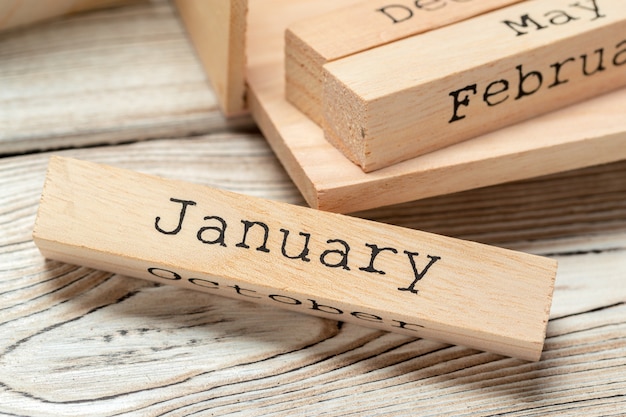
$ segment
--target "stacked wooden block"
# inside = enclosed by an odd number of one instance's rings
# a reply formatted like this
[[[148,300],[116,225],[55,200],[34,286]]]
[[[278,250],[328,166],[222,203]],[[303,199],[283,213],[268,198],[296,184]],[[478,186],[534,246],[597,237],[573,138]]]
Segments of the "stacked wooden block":
[[[293,24],[286,31],[285,41],[286,99],[322,127],[326,139],[366,172],[374,171],[595,96],[626,85],[626,3],[622,1],[594,0],[573,3],[568,0],[491,0],[485,1],[365,1]]]
[[[619,29],[624,26],[624,2],[617,0],[552,1],[490,0],[296,0],[176,0],[180,15],[227,116],[250,112],[310,207],[346,213],[626,159],[625,89],[626,37]]]

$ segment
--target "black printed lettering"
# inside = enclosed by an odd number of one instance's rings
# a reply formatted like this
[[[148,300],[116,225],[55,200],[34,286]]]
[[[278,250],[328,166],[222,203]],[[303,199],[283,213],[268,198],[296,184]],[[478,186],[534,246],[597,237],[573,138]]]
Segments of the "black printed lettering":
[[[403,291],[408,291],[416,294],[419,292],[415,288],[416,284],[423,278],[430,268],[434,263],[441,259],[441,257],[428,255],[427,256],[430,260],[428,264],[427,264],[420,273],[417,268],[414,257],[419,256],[419,253],[415,252],[410,252],[405,250],[404,252],[408,257],[414,273],[415,278],[409,286],[405,288],[398,288],[398,290]]]
[[[187,208],[188,206],[192,206],[196,205],[196,202],[189,200],[181,200],[173,198],[170,198],[170,201],[177,203],[181,203],[181,209],[179,215],[179,219],[176,227],[172,231],[167,231],[161,228],[159,224],[161,217],[155,217],[155,229],[161,233],[168,235],[175,235],[179,233],[182,227],[183,222]]]

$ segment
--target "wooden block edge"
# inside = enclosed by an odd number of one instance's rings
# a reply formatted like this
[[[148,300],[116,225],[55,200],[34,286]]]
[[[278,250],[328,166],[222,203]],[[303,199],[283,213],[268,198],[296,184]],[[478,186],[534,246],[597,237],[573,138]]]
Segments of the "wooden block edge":
[[[247,87],[245,82],[246,62],[246,35],[248,4],[248,0],[227,0],[210,2],[206,0],[174,0],[177,10],[186,31],[217,97],[220,108],[226,117],[237,117],[248,113],[247,104]],[[227,19],[232,23],[224,27],[218,25],[204,24],[194,7],[202,7],[205,13],[210,6],[216,8],[215,13],[222,14],[222,18]],[[205,39],[227,42],[225,56],[215,56],[212,51],[207,51],[204,45]]]

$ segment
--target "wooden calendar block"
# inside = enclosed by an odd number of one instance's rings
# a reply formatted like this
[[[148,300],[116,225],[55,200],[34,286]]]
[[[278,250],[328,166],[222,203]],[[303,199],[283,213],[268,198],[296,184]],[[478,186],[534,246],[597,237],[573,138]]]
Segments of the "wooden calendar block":
[[[231,88],[245,90],[249,109],[272,148],[310,206],[328,211],[347,213],[548,174],[626,159],[626,119],[622,116],[626,103],[626,88],[567,107],[370,173],[365,173],[326,140],[321,128],[285,99],[284,29],[299,21],[337,10],[342,6],[335,0],[249,0],[245,25],[241,30],[247,32],[245,49],[237,49],[246,63],[245,78],[229,78],[234,84]],[[201,36],[191,37],[197,49],[201,49],[217,35],[211,26],[198,26]],[[197,7],[205,7],[210,12],[209,2],[197,2]],[[577,2],[592,8],[594,4]],[[206,72],[210,74],[208,64],[204,62]],[[224,0],[222,7],[230,4]]]
[[[626,85],[626,2],[617,0],[573,2],[566,0],[538,0],[520,3],[452,25],[402,40],[329,63],[324,66],[324,82],[322,95],[325,136],[367,173],[436,150],[609,91]]]
[[[455,1],[443,0],[413,1],[366,0],[357,2],[296,22],[288,27],[285,34],[285,56],[286,96],[289,101],[318,124],[322,124],[322,67],[326,63],[410,36],[470,18],[489,11],[515,3],[521,0],[489,0]]]
[[[530,360],[540,359],[556,275],[556,262],[551,259],[332,213],[242,195],[184,182],[169,180],[103,165],[53,156],[50,162],[33,234],[34,240],[44,256],[48,258],[198,290],[390,331],[462,345]]]

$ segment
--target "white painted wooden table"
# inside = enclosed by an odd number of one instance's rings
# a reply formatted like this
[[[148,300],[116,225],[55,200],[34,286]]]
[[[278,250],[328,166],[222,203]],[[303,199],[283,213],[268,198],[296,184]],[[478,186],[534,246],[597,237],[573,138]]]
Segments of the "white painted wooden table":
[[[534,416],[557,415],[604,416],[626,415],[626,161],[523,182],[482,189],[355,214],[372,219],[554,257],[560,263],[543,360],[533,363],[383,332],[138,280],[42,259],[30,237],[49,155],[61,154],[301,205],[304,201],[249,118],[226,121],[216,108],[216,101],[170,4],[158,2],[84,14],[0,35],[0,325],[0,416],[88,415],[283,415]]]

